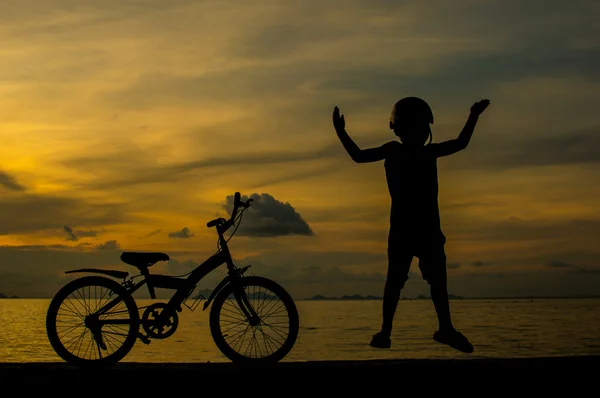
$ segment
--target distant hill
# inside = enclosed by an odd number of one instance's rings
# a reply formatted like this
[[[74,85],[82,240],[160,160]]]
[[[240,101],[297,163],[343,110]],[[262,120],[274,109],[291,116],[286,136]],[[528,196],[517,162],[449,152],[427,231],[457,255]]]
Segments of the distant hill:
[[[9,297],[2,293],[0,293],[0,299],[10,299],[8,298],[14,299],[19,298],[19,297],[15,295],[10,297]]]
[[[367,295],[369,296],[364,296],[357,294],[352,295],[346,295],[339,297],[329,297],[321,295],[316,295],[312,297],[303,299],[310,301],[335,301],[348,300],[346,301],[355,300],[382,300],[383,298],[379,296]],[[414,299],[421,300],[428,300],[431,298],[427,296],[420,295]],[[463,299],[463,297],[455,295],[449,295],[449,299]],[[403,297],[402,300],[409,300],[412,298]]]
[[[464,297],[456,295],[448,294],[449,299],[460,300],[464,299]],[[428,296],[422,295],[420,295],[414,299],[419,300],[429,300],[432,299]]]
[[[316,295],[310,298],[306,298],[305,300],[321,301],[330,300],[382,300],[382,297],[369,295],[368,296],[364,296],[356,294],[354,295],[345,295],[341,297],[328,297],[321,295]]]
[[[485,297],[486,296],[478,297],[464,297],[462,296],[449,294],[449,299],[452,300],[525,300],[531,300],[535,299],[538,300],[561,299],[595,299],[600,298],[600,295],[565,296],[529,296]],[[376,296],[362,296],[357,294],[355,295],[345,295],[341,297],[329,297],[321,295],[316,295],[312,297],[302,299],[300,300],[313,301],[330,301],[353,300],[382,300],[382,297]],[[421,295],[412,298],[408,297],[402,297],[401,300],[431,300],[430,296]]]
[[[274,296],[267,295],[264,293],[250,293],[246,295],[251,299],[254,298],[261,300],[269,299],[273,299],[276,297]],[[213,291],[210,289],[203,289],[198,292],[195,297],[197,298],[201,298],[208,299]],[[231,297],[233,300],[233,295]]]

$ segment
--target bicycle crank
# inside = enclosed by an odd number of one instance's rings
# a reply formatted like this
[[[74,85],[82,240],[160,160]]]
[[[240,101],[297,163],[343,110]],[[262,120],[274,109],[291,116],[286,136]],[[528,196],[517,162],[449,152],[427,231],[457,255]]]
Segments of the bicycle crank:
[[[178,326],[178,317],[177,312],[169,307],[164,303],[156,303],[147,307],[142,316],[141,322],[144,329],[149,337],[157,339],[164,339],[171,336],[176,330]]]

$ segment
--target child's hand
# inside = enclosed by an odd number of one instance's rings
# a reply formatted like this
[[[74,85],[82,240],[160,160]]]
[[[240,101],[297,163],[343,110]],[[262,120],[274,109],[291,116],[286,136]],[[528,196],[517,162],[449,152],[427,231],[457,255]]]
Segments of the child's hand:
[[[490,103],[489,99],[484,99],[480,101],[475,103],[471,108],[471,113],[476,115],[478,116],[483,113]]]
[[[471,113],[478,115],[482,114],[488,106],[489,106],[490,102],[487,98],[477,102],[471,107]]]
[[[339,109],[336,105],[333,112],[333,123],[336,130],[337,131],[343,131],[345,128],[345,122],[343,113],[340,117]]]

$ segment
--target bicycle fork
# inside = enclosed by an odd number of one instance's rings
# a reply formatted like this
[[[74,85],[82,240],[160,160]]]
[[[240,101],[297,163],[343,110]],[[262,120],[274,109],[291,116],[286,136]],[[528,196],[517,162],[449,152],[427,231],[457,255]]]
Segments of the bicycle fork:
[[[255,326],[259,325],[261,321],[259,315],[258,315],[249,301],[246,293],[241,286],[240,287],[236,280],[235,280],[230,283],[234,284],[234,296],[238,305],[251,326]]]

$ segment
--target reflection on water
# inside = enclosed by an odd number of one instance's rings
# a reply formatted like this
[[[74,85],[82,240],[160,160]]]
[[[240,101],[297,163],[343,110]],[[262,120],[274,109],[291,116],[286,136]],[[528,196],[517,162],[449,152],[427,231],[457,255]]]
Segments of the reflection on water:
[[[431,337],[437,325],[432,302],[424,300],[401,301],[396,317],[391,350],[377,350],[368,345],[371,335],[376,332],[381,322],[381,301],[350,301],[336,302],[298,301],[301,329],[296,345],[285,361],[408,358],[523,357],[566,355],[600,354],[600,313],[597,309],[600,299],[555,299],[551,300],[466,300],[451,301],[456,326],[468,336],[475,346],[475,353],[471,355],[463,354],[434,342]],[[18,299],[0,300],[0,322],[2,329],[0,336],[0,362],[62,361],[53,351],[46,337],[45,315],[50,300]],[[138,341],[131,352],[124,358],[123,362],[229,362],[216,348],[211,336],[208,323],[208,313],[199,306],[193,313],[185,307],[180,316],[179,327],[174,335],[164,340],[153,340],[148,346]],[[140,307],[150,304],[152,300],[137,300]]]

